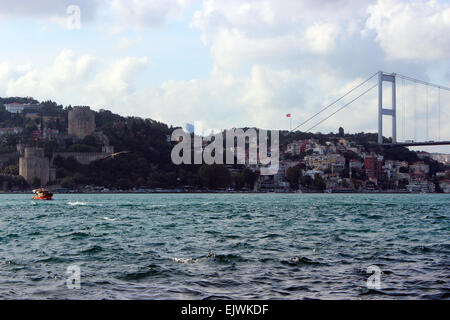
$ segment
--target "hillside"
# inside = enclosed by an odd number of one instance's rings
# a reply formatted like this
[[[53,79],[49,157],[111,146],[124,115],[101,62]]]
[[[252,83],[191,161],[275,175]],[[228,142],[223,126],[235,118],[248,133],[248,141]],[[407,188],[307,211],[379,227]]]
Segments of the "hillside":
[[[174,143],[169,141],[171,133],[175,128],[164,123],[138,117],[124,117],[106,110],[95,111],[96,131],[101,132],[106,136],[116,152],[125,150],[133,152],[110,160],[99,160],[83,166],[73,158],[65,159],[59,156],[54,158],[53,165],[56,169],[56,183],[67,188],[74,189],[87,185],[126,190],[133,188],[177,188],[181,187],[200,188],[252,188],[259,172],[235,164],[224,171],[223,166],[175,165],[171,162],[170,155]],[[0,154],[7,154],[15,152],[17,143],[44,148],[46,156],[51,159],[55,152],[97,152],[101,150],[102,143],[96,135],[90,135],[79,141],[67,135],[67,116],[71,106],[64,107],[50,100],[42,102],[42,107],[39,113],[12,114],[5,110],[4,104],[13,102],[28,103],[39,103],[31,98],[0,98],[0,128],[16,127],[22,129],[20,133],[1,136]],[[346,139],[366,152],[382,155],[385,160],[407,161],[410,165],[420,160],[416,153],[405,148],[383,149],[376,144],[376,134],[368,133],[345,134],[343,132],[326,134],[280,131],[281,149],[285,151],[288,143],[300,140],[312,140],[319,146],[327,143],[338,144],[339,139]],[[445,170],[443,165],[431,159],[424,159],[425,163],[430,166],[430,179],[437,172]],[[0,164],[3,174],[18,174],[17,163],[11,162]],[[307,153],[294,155],[285,152],[281,159],[302,162]],[[23,188],[24,184],[20,179],[8,177],[7,186]],[[359,157],[350,151],[342,152],[347,160]],[[45,138],[43,134],[43,129],[52,130],[53,135]],[[2,179],[6,182],[6,175]]]

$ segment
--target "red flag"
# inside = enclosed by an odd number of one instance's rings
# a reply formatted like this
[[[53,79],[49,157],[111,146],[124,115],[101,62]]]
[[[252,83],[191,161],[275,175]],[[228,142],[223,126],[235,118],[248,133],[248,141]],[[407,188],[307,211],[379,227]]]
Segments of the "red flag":
[[[287,118],[291,117],[291,115],[289,112],[287,115],[286,113],[286,117],[289,117]]]

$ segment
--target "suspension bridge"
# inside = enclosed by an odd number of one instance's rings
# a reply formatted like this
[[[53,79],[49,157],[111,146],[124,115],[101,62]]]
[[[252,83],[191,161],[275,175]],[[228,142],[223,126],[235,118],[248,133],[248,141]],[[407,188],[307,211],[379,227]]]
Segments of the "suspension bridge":
[[[324,107],[290,131],[294,131],[315,119],[326,111],[332,111],[332,113],[326,116],[306,130],[308,132],[315,128],[376,88],[378,88],[378,144],[389,147],[396,146],[417,146],[450,145],[450,139],[441,139],[441,119],[443,111],[448,112],[450,111],[442,107],[443,102],[448,104],[450,99],[442,101],[441,96],[445,93],[450,93],[450,88],[396,73],[387,73],[382,71],[378,71],[351,89],[341,96]],[[391,124],[392,131],[391,142],[385,142],[383,139],[383,116],[391,117],[392,125]],[[344,102],[344,99],[352,94],[358,95],[335,110],[332,108],[338,106],[339,102]],[[390,107],[386,107],[383,98],[385,94],[391,98]],[[386,93],[383,89],[383,83],[389,83],[391,86],[391,91]],[[425,95],[418,97],[419,86],[425,87]],[[402,139],[398,139],[398,120],[400,120]],[[407,128],[413,131],[410,139],[406,139],[406,132]],[[448,122],[450,119],[444,117],[444,129],[448,127]],[[397,101],[397,96],[401,97],[398,104]],[[407,101],[409,97],[413,101]],[[369,85],[376,80],[375,84]]]

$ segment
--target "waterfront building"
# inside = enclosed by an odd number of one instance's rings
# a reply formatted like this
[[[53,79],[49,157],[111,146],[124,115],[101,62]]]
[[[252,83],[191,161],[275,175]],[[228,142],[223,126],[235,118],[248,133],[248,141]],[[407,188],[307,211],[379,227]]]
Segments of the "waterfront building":
[[[435,192],[435,187],[434,183],[427,181],[414,181],[405,186],[407,190],[412,193],[431,193]]]

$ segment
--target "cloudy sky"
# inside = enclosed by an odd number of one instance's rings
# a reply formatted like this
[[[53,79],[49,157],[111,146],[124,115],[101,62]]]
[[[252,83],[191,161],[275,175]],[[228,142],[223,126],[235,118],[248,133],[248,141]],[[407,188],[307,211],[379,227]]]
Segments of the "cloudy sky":
[[[378,70],[399,73],[450,87],[450,1],[402,0],[355,1],[225,0],[55,0],[0,0],[0,96],[31,96],[39,100],[51,99],[65,105],[88,105],[95,109],[105,108],[120,114],[147,117],[175,125],[202,121],[205,127],[216,128],[255,126],[270,129],[289,129],[289,121],[285,114],[291,113],[294,126]],[[412,83],[398,83],[399,139],[436,140],[440,136],[449,140],[450,94],[441,92],[441,133],[437,122],[439,92],[433,88],[415,88]],[[376,89],[362,99],[313,130],[334,133],[340,125],[348,132],[376,130],[377,120]],[[371,82],[341,103],[349,101],[376,82]],[[71,4],[80,8],[80,28],[77,28],[77,12]],[[429,110],[428,136],[425,122],[427,102]],[[386,120],[386,136],[391,127]],[[299,129],[306,130],[314,121]],[[414,135],[414,113],[416,118]]]

